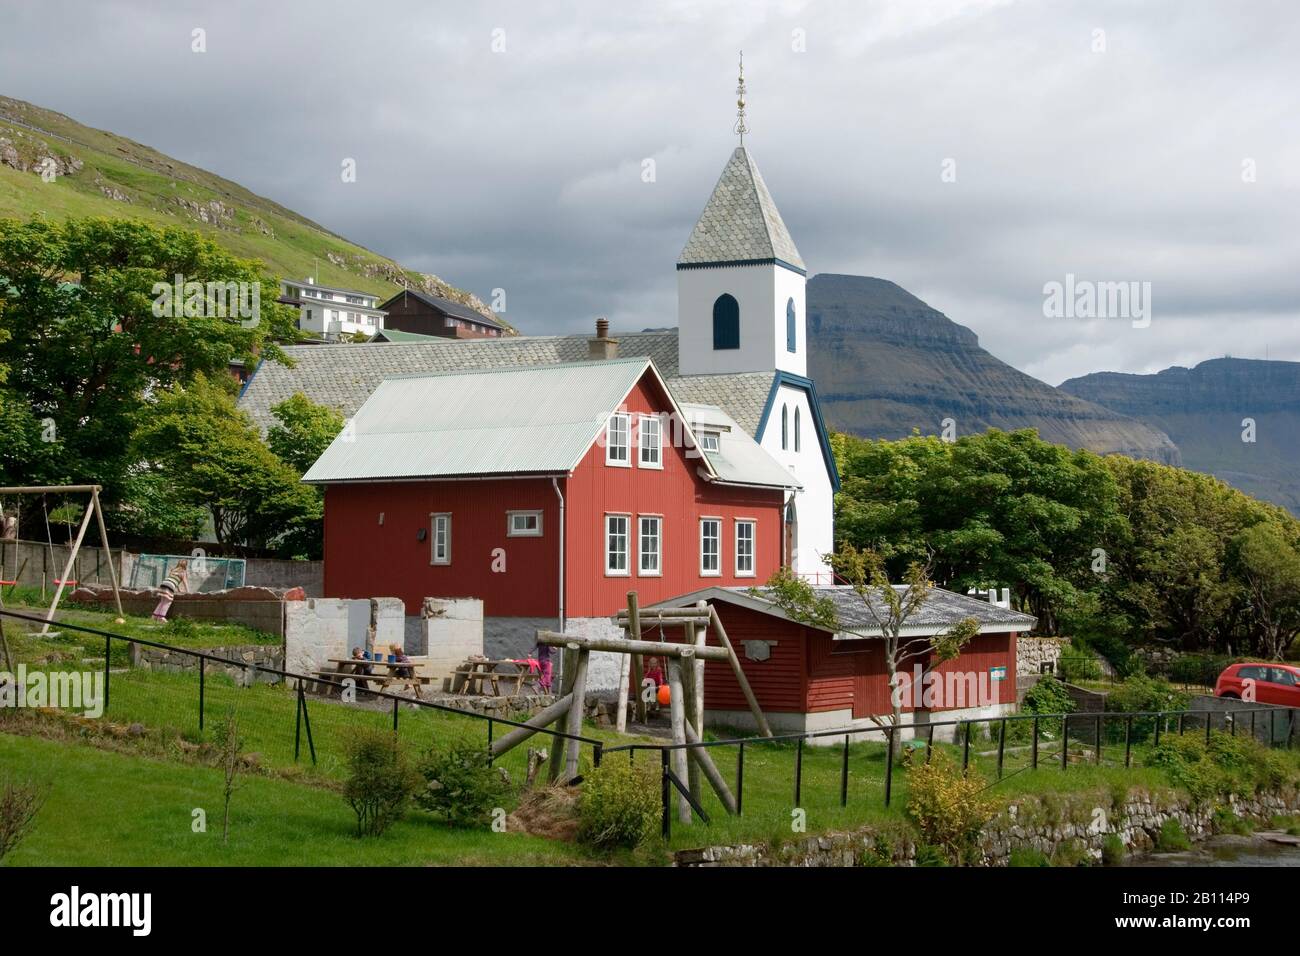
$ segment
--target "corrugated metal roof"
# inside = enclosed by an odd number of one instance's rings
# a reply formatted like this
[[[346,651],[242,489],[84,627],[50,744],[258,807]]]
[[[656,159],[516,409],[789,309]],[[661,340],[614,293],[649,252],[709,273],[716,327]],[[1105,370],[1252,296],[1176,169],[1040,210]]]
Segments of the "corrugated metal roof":
[[[651,364],[645,357],[628,359],[391,378],[384,380],[302,480],[314,483],[527,473],[565,473],[579,462],[612,413]]]
[[[717,406],[684,403],[679,407],[699,441],[701,430],[715,430],[719,437],[719,451],[703,451],[721,481],[787,488],[802,487],[792,472],[783,467],[742,429],[734,419]]]

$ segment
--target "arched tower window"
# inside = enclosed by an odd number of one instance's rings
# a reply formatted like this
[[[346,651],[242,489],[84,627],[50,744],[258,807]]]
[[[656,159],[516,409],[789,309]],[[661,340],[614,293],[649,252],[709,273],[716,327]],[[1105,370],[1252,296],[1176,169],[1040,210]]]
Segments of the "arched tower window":
[[[729,294],[723,294],[717,298],[713,306],[713,346],[715,350],[740,349],[740,332],[739,309],[737,300]]]
[[[789,434],[788,421],[788,410],[787,406],[783,404],[781,412],[781,444],[782,450],[787,450],[789,446],[788,443]]]
[[[797,406],[794,415],[794,450],[798,453],[801,449],[801,417],[800,410]]]
[[[787,351],[793,353],[797,351],[796,312],[793,298],[789,298],[787,303],[786,316],[786,343]]]

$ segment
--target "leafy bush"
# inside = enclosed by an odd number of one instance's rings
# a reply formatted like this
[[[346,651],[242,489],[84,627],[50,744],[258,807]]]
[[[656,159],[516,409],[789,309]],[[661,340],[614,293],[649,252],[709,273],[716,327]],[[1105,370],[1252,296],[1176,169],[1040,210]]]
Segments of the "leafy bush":
[[[1107,866],[1117,866],[1122,864],[1126,856],[1126,848],[1121,838],[1116,834],[1107,834],[1103,841],[1102,852],[1102,863]]]
[[[935,749],[929,763],[917,763],[908,770],[909,788],[907,812],[920,831],[925,842],[940,848],[952,863],[962,864],[972,857],[980,830],[994,816],[995,806],[991,798],[984,796],[985,782],[977,773],[962,771],[945,751]]]
[[[481,746],[462,741],[445,748],[435,748],[425,752],[416,768],[424,783],[415,796],[415,802],[421,808],[443,816],[454,827],[483,827],[489,825],[491,812],[505,800],[509,787],[501,769],[491,766],[488,751]]]
[[[1162,824],[1154,847],[1157,852],[1178,852],[1190,849],[1190,840],[1180,822],[1175,818],[1169,817]]]
[[[633,764],[615,759],[603,763],[585,776],[582,797],[579,807],[580,820],[579,839],[588,845],[603,849],[618,847],[636,848],[653,836],[659,826],[662,814],[659,771],[647,762]]]
[[[929,844],[922,844],[917,847],[915,855],[915,866],[920,867],[948,867],[950,863],[947,853],[939,847]]]
[[[1117,712],[1168,711],[1186,710],[1190,699],[1188,695],[1176,689],[1166,680],[1136,673],[1116,685],[1107,696],[1106,709]]]
[[[17,781],[6,779],[0,782],[0,860],[20,844],[35,826],[36,819],[48,794],[48,787],[29,781]]]
[[[395,734],[378,728],[357,728],[347,742],[348,777],[344,787],[344,797],[357,815],[357,835],[381,835],[391,824],[404,816],[411,797],[420,784],[420,779],[411,766]]]
[[[1012,850],[1009,860],[1009,867],[1051,867],[1052,863],[1048,856],[1040,850],[1032,848],[1019,848]]]
[[[1072,713],[1075,709],[1075,703],[1060,680],[1050,674],[1043,674],[1027,693],[1017,712],[1023,715],[1035,715]],[[1028,741],[1033,734],[1032,721],[1022,720],[1008,723],[1008,739],[1018,742]],[[1061,719],[1039,720],[1039,735],[1049,739],[1059,738],[1061,731]]]
[[[1160,746],[1151,751],[1150,763],[1163,769],[1174,784],[1183,787],[1199,802],[1230,794],[1249,795],[1261,789],[1274,789],[1295,781],[1296,774],[1293,764],[1288,761],[1284,752],[1273,750],[1248,737],[1234,736],[1213,732],[1208,746],[1202,734],[1162,737]]]
[[[1218,806],[1213,813],[1213,832],[1240,835],[1248,835],[1255,829],[1250,821],[1237,815],[1230,806]]]

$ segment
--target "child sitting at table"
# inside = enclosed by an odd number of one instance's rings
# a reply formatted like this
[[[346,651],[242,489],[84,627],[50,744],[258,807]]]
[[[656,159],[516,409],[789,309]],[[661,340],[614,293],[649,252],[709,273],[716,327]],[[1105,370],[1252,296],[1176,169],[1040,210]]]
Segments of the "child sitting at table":
[[[409,664],[411,659],[407,656],[399,645],[391,645],[390,650],[390,657],[392,662],[400,664]],[[413,668],[411,666],[394,668],[394,674],[399,677],[410,678],[414,676]]]

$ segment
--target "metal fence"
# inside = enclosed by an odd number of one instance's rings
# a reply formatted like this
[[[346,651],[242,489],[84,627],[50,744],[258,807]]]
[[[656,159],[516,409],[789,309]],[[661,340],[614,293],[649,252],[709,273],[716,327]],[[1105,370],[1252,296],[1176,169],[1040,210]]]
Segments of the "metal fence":
[[[210,557],[203,555],[181,555],[139,554],[133,563],[128,588],[157,588],[173,568],[181,561],[187,562],[187,590],[192,593],[224,590],[244,586],[246,576],[246,561],[241,558]]]
[[[357,683],[347,684],[344,678],[338,680],[288,671],[150,640],[117,634],[102,629],[55,620],[56,627],[104,638],[104,679],[103,712],[108,714],[111,697],[111,662],[114,641],[127,645],[133,644],[165,650],[173,654],[186,656],[199,661],[195,716],[198,730],[204,730],[208,692],[206,675],[210,664],[223,669],[235,666],[248,675],[246,683],[250,687],[258,674],[272,675],[288,682],[295,682],[294,760],[298,762],[304,740],[313,766],[318,761],[306,693],[306,686],[323,686],[340,690],[355,689]],[[392,701],[392,730],[398,731],[401,704],[449,714],[480,722],[484,727],[489,748],[498,724],[513,728],[529,726],[523,722],[500,716],[481,714],[448,705],[379,690],[365,691],[370,699]],[[528,727],[534,732],[592,747],[594,765],[599,765],[604,742],[581,734],[575,735],[549,727]],[[0,608],[0,616],[41,624],[45,624],[45,617]]]

